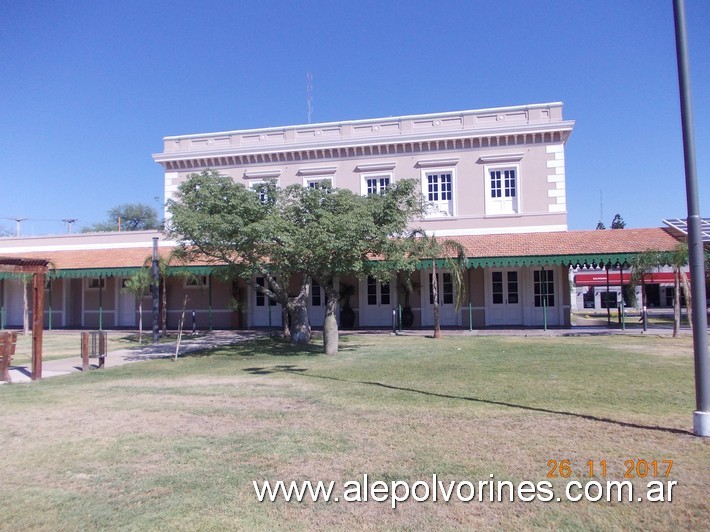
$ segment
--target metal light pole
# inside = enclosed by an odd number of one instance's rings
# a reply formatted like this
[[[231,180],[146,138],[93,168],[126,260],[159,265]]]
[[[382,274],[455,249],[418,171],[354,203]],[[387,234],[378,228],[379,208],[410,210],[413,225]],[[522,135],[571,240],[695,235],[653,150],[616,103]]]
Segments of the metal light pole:
[[[157,344],[159,340],[159,279],[158,256],[158,237],[153,237],[153,249],[151,274],[152,280],[151,285],[152,305],[153,327],[152,339],[154,344]]]
[[[689,263],[692,282],[691,286],[693,319],[693,339],[695,364],[696,410],[693,418],[695,435],[710,437],[710,367],[708,359],[707,324],[707,307],[704,265],[704,254],[701,230],[701,223],[697,184],[689,63],[685,18],[685,0],[673,0],[674,14],[683,139],[687,204],[688,214],[687,220],[688,232]]]

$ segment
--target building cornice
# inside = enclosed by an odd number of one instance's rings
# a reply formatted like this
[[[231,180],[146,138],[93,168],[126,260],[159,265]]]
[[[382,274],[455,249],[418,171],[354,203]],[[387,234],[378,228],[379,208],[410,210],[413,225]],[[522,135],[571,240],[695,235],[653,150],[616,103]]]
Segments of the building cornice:
[[[571,133],[574,124],[573,120],[551,124],[512,128],[508,131],[480,131],[476,132],[458,131],[429,136],[405,137],[374,139],[370,138],[352,142],[325,142],[316,146],[283,146],[258,149],[243,149],[227,148],[216,150],[207,150],[154,154],[153,159],[169,171],[176,171],[249,165],[295,163],[334,160],[348,158],[389,156],[404,154],[420,154],[471,149],[513,147],[531,144],[554,143],[565,143]]]
[[[379,156],[447,150],[494,147],[551,142],[566,142],[575,122],[562,120],[562,103],[545,104],[373,119],[223,132],[198,135],[171,136],[164,138],[164,152],[153,155],[154,160],[169,170],[175,170],[278,163]]]
[[[457,111],[387,117],[307,124],[249,129],[199,134],[192,134],[168,136],[164,137],[164,141],[170,141],[188,139],[201,139],[207,137],[219,137],[227,135],[236,135],[277,132],[295,130],[307,130],[346,126],[369,125],[377,125],[382,122],[405,121],[413,121],[431,119],[444,119],[463,116],[485,116],[494,115],[496,120],[500,122],[501,118],[513,113],[527,112],[533,110],[548,110],[552,108],[562,108],[562,101],[545,103]]]

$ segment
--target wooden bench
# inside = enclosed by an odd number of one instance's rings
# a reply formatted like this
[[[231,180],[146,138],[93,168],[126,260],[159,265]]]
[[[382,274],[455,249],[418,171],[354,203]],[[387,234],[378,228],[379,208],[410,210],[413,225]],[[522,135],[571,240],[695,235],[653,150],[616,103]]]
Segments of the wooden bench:
[[[15,353],[17,338],[17,332],[4,332],[0,334],[0,380],[8,382],[11,382],[9,371],[11,363]]]

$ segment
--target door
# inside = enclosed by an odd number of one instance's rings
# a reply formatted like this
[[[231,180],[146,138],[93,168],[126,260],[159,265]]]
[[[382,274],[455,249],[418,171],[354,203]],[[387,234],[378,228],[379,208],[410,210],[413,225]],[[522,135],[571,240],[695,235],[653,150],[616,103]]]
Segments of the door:
[[[522,309],[520,285],[520,274],[519,270],[509,269],[489,270],[488,289],[488,308],[486,314],[486,325],[522,325]]]
[[[325,290],[314,280],[312,281],[308,308],[308,316],[312,327],[322,327],[324,323],[325,311],[325,301],[326,303]]]
[[[362,298],[360,306],[361,312],[360,326],[379,327],[392,327],[392,312],[394,308],[394,304],[392,286],[392,282],[381,282],[371,276],[369,276],[361,281],[360,293]]]
[[[440,324],[443,326],[457,326],[457,314],[455,308],[455,298],[453,276],[451,272],[437,270],[437,281],[439,305]],[[422,291],[422,297],[425,298],[424,310],[422,319],[423,325],[433,326],[434,322],[434,310],[433,275],[430,271],[426,276],[426,291]]]
[[[252,321],[251,326],[258,327],[270,327],[268,326],[280,327],[282,323],[282,307],[258,291],[251,289],[251,307],[253,310],[251,317]],[[265,277],[256,277],[256,283],[264,287]]]
[[[136,299],[135,295],[126,289],[129,279],[123,278],[120,282],[120,287],[117,299],[118,303],[118,325],[122,327],[135,327],[136,323]]]

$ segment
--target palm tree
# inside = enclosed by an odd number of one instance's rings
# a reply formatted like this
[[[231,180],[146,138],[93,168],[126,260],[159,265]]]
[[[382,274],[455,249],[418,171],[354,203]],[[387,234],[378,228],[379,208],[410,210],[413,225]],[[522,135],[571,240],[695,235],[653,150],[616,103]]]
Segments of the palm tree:
[[[171,276],[181,275],[182,276],[189,276],[192,274],[179,272],[174,269],[175,263],[182,260],[182,255],[179,249],[175,249],[165,256],[158,256],[158,262],[159,286],[161,302],[161,326],[163,338],[167,335],[167,278]],[[152,257],[147,257],[144,262],[144,266],[148,268],[152,267]]]
[[[124,289],[137,297],[139,305],[139,344],[142,344],[143,304],[143,299],[149,292],[152,279],[148,268],[141,268],[131,277],[127,281]]]
[[[435,235],[430,236],[421,231],[415,231],[411,236],[416,237],[414,241],[414,254],[419,260],[430,259],[432,263],[432,288],[434,323],[434,338],[442,338],[440,318],[439,288],[438,283],[437,264],[451,271],[454,287],[454,304],[457,312],[460,308],[465,294],[464,275],[467,260],[464,247],[459,243],[450,239],[439,241]]]

